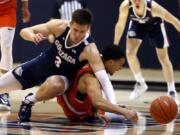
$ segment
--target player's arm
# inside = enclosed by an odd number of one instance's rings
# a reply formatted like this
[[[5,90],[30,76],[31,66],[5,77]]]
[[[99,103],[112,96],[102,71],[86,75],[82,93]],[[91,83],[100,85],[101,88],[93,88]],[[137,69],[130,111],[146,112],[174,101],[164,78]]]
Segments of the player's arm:
[[[105,112],[109,112],[121,115],[123,115],[128,119],[135,122],[137,121],[137,115],[135,111],[120,107],[111,103],[103,98],[101,88],[101,86],[99,82],[94,75],[90,74],[91,73],[87,73],[83,75],[82,75],[79,81],[79,83],[83,84],[84,88],[80,88],[87,91],[86,92],[90,99],[94,107],[101,110]],[[80,89],[79,86],[78,89]],[[82,86],[81,84],[80,86]]]
[[[114,44],[117,45],[118,45],[123,34],[126,24],[129,10],[128,6],[128,2],[130,1],[126,0],[124,1],[123,1],[119,8],[119,15],[118,20],[115,26],[114,40]]]
[[[180,21],[168,11],[164,8],[154,1],[152,1],[152,15],[155,17],[159,17],[168,22],[169,23],[171,23],[180,33]]]
[[[52,19],[54,20],[51,20],[46,23],[41,24],[26,28],[22,29],[20,32],[21,37],[26,40],[33,42],[36,44],[37,44],[42,41],[46,39],[47,39],[48,35],[52,34],[56,36],[58,36],[62,34],[67,26],[68,26],[69,21],[57,19]]]
[[[88,60],[88,62],[90,65],[97,78],[102,86],[103,89],[106,97],[111,103],[116,104],[115,94],[111,83],[106,71],[105,70],[104,65],[101,58],[100,54],[95,44],[96,43],[91,43],[90,45],[86,46],[80,56],[80,60],[82,61],[83,60]]]
[[[30,13],[28,4],[28,0],[21,0],[22,4],[20,5],[22,5],[21,9],[22,13],[22,21],[25,23],[29,22],[31,17],[31,13]]]

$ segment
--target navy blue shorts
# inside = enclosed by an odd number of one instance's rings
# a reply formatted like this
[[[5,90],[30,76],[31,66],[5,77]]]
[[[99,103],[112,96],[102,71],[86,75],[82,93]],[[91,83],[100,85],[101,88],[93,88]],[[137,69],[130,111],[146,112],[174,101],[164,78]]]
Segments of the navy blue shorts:
[[[166,32],[165,30],[164,23],[158,24],[160,23],[156,23],[147,25],[140,24],[134,21],[130,21],[127,37],[128,35],[128,38],[135,38],[143,40],[146,39],[148,40],[149,45],[153,46],[157,48],[163,48],[169,46],[169,44],[167,38]]]
[[[45,65],[37,60],[38,59],[32,59],[32,60],[20,65],[14,69],[13,70],[12,72],[16,79],[20,82],[23,87],[23,89],[31,88],[31,87],[39,85],[43,83],[49,76],[53,75],[53,72],[49,72],[52,70],[47,70],[49,69],[44,67],[47,65]]]

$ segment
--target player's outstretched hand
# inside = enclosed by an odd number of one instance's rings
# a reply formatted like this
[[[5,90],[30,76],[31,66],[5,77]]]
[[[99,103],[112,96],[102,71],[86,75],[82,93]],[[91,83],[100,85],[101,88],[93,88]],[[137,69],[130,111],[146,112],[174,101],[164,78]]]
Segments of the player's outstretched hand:
[[[137,111],[130,109],[129,109],[125,115],[125,117],[134,123],[137,123],[138,121],[138,115]]]

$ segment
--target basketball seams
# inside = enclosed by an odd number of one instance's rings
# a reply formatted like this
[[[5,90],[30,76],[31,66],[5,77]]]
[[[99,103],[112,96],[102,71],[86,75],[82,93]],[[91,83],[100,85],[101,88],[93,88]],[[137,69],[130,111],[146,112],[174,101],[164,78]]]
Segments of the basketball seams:
[[[158,104],[160,104],[159,99],[160,98],[157,99],[152,102],[151,111],[150,110],[152,117],[153,115],[154,119],[161,123],[163,123],[164,120],[166,120],[166,118],[162,117],[164,115],[160,115],[165,112],[162,112],[161,106]]]
[[[172,97],[166,96],[162,96],[157,98],[151,103],[150,109],[150,113],[153,119],[158,122],[162,124],[166,124],[170,122],[174,119],[176,118],[178,110],[177,104],[175,103],[174,99],[170,98]]]
[[[176,103],[171,97],[167,100],[169,100],[169,102],[171,102],[170,106],[171,104],[170,110],[170,114],[172,115],[170,115],[172,119],[175,119],[177,115],[178,111],[178,108]]]
[[[159,112],[158,114],[156,110],[155,112],[153,108],[150,113],[154,120],[158,122],[163,123],[161,122],[165,120],[162,118],[161,117],[159,114]]]
[[[159,113],[161,118],[162,116],[163,122],[162,121],[163,125],[165,123],[169,120],[167,120],[168,117],[165,112],[164,107],[163,109],[162,103],[164,104],[164,99],[163,101],[162,97],[158,98],[158,102],[157,100],[159,106],[159,110],[160,112]],[[163,102],[161,102],[162,100]]]
[[[160,97],[158,101],[159,103],[160,108],[163,113],[162,116],[165,116],[165,118],[163,117],[165,121],[165,122],[162,123],[166,123],[171,121],[168,119],[171,119],[171,116],[166,112],[169,112],[170,114],[170,105],[171,105],[169,101],[169,98],[164,97]],[[169,109],[165,107],[167,106],[168,107],[169,105]],[[167,100],[168,98],[168,102]],[[166,104],[167,104],[168,105],[166,105]],[[168,110],[169,111],[167,111],[167,110]]]

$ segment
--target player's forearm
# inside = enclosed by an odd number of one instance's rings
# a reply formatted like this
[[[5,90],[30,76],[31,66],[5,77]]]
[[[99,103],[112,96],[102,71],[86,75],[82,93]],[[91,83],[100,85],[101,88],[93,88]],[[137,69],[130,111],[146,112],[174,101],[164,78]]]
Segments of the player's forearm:
[[[98,109],[99,110],[103,110],[101,111],[113,113],[120,115],[124,115],[126,118],[127,114],[128,112],[129,114],[129,110],[125,108],[123,108],[119,106],[113,104],[106,100],[102,98],[98,98],[100,99],[95,102],[97,103],[94,103],[94,107]]]
[[[114,104],[116,104],[115,92],[114,91],[113,87],[109,78],[105,70],[101,70],[96,72],[95,73],[96,77],[99,81],[101,85],[105,95],[108,100],[109,101]]]
[[[106,71],[105,70],[103,63],[100,57],[96,56],[98,57],[95,57],[95,61],[90,64],[94,72],[96,77],[100,83],[104,92],[106,97],[111,103],[116,104],[115,94],[113,88],[113,87]]]
[[[123,32],[122,31],[122,27],[117,24],[116,24],[115,28],[114,39],[114,43],[115,45],[119,45],[121,37]]]
[[[87,47],[86,46],[83,52],[80,57],[80,60],[88,60],[89,63],[94,73],[100,70],[104,70],[105,68],[104,69],[104,65],[103,63],[99,52],[95,44],[93,42],[90,46],[89,44]]]
[[[113,87],[106,71],[104,67],[103,63],[101,59],[97,57],[95,57],[97,61],[97,64],[94,63],[93,70],[97,79],[98,79],[101,85],[106,97],[108,100],[109,101],[114,104],[116,104],[115,92],[114,91]]]
[[[152,15],[155,17],[159,17],[166,21],[167,22],[171,24],[180,32],[180,23],[179,19],[174,16],[167,10],[155,2],[153,0],[152,7]]]
[[[88,60],[89,63],[92,69],[101,85],[103,90],[104,90],[106,96],[109,101],[115,104],[116,102],[115,98],[115,94],[111,83],[109,78],[105,70],[104,65],[101,58],[98,50],[95,44],[93,44],[88,46],[87,46],[84,51],[85,52],[87,52],[82,54],[81,54],[80,58],[81,60],[85,59]]]
[[[91,68],[92,67],[96,77],[100,83],[105,94],[105,95],[108,100],[109,101],[114,104],[116,104],[116,100],[115,95],[113,88],[113,87],[107,73],[104,68],[104,66],[101,60],[100,59],[97,65],[94,64],[93,67],[91,64]],[[96,59],[98,59],[97,56]]]
[[[179,33],[180,31],[180,21],[177,19],[173,22],[174,26]]]
[[[124,0],[126,1],[123,1],[120,7],[119,12],[119,17],[117,22],[115,26],[114,40],[114,44],[117,45],[119,44],[123,33],[125,28],[128,16],[129,9],[128,5],[129,1],[128,0]]]
[[[32,38],[34,34],[29,28],[25,28],[20,31],[20,35],[24,40],[31,41],[33,42],[33,38]]]
[[[166,13],[165,20],[173,25],[176,29],[176,30],[180,32],[180,22],[177,18],[172,15],[168,13],[167,15]]]
[[[22,15],[22,21],[25,23],[29,22],[31,17],[31,14],[28,7],[28,0],[20,0],[22,1],[22,5],[21,3],[22,7],[21,6]]]
[[[22,11],[22,15],[26,13],[25,12],[29,11],[28,0],[21,0],[22,4],[20,5],[22,5],[21,9]]]
[[[121,113],[120,112],[118,106],[117,106],[113,104],[112,104],[104,99],[100,99],[93,104],[96,109],[101,110],[105,112],[109,112],[119,114],[123,114]]]
[[[88,95],[89,96],[94,107],[105,112],[113,112],[111,113],[122,114],[119,111],[119,110],[118,106],[117,106],[113,104],[107,100],[104,99],[102,95],[102,91],[100,89],[101,86],[100,85],[97,79],[97,84],[95,81],[88,79],[88,83],[86,83],[86,88],[87,86],[86,90]]]
[[[22,4],[22,8],[28,8],[28,0],[21,0]]]

